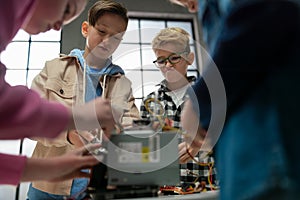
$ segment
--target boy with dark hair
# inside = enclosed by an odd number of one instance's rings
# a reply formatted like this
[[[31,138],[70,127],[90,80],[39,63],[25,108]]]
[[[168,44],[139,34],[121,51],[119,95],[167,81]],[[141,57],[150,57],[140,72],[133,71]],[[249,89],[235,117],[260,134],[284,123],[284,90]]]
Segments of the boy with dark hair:
[[[122,68],[112,63],[111,58],[112,55],[119,45],[126,30],[128,22],[127,11],[122,5],[116,2],[108,0],[103,0],[95,3],[89,10],[88,17],[88,21],[83,21],[81,29],[82,34],[86,39],[86,43],[85,50],[74,49],[68,54],[47,62],[44,68],[41,72],[33,81],[32,88],[38,91],[43,97],[53,101],[58,101],[70,107],[74,105],[81,104],[88,102],[100,96],[110,100],[112,107],[117,107],[121,112],[116,120],[116,124],[124,126],[131,124],[133,118],[139,118],[139,114],[134,102],[130,80],[125,77],[124,72]],[[61,199],[65,196],[71,196],[76,199],[82,199],[81,194],[86,188],[88,184],[88,179],[75,179],[53,184],[49,182],[33,182],[29,189],[28,196],[30,200],[55,198],[53,199]],[[36,139],[38,141],[33,153],[33,157],[51,157],[56,155],[60,155],[84,144],[81,137],[86,137],[88,131],[94,132],[91,130],[82,131],[72,130],[68,130],[60,135],[56,140]],[[85,138],[90,140],[93,138]]]

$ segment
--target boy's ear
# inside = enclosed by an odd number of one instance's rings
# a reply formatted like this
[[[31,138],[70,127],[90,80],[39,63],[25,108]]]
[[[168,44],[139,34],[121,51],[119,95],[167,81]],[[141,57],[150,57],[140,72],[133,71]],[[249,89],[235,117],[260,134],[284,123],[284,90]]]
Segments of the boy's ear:
[[[190,65],[194,62],[195,54],[192,52],[191,51],[188,55],[187,60],[188,64]]]
[[[85,37],[86,38],[88,34],[89,23],[86,21],[85,21],[82,23],[81,30],[83,37]]]

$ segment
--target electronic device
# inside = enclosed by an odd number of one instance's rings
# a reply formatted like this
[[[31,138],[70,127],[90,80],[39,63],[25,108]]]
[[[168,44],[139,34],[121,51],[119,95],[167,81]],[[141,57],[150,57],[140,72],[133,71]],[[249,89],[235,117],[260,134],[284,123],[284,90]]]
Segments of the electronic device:
[[[108,152],[104,154],[105,158],[98,166],[93,168],[91,181],[87,191],[95,200],[121,199],[125,198],[152,197],[159,195],[160,186],[169,185],[180,185],[180,174],[178,156],[178,133],[174,132],[156,132],[147,125],[143,124],[139,124],[139,126],[125,130],[120,134],[113,134],[108,142],[103,144]],[[110,189],[103,189],[107,186],[110,186]],[[103,174],[104,171],[106,175]]]
[[[107,146],[108,154],[107,158],[108,176],[108,185],[125,186],[151,186],[174,185],[178,185],[180,182],[180,174],[178,158],[178,134],[174,132],[155,133],[154,131],[149,130],[147,131],[136,130],[132,131],[126,131],[119,135],[112,135]]]

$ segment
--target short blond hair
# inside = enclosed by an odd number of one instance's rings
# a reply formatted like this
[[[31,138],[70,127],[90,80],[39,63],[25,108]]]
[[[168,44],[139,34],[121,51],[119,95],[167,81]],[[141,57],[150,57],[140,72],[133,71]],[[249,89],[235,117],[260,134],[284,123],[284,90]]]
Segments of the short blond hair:
[[[183,29],[178,27],[170,27],[168,28],[162,29],[155,37],[152,41],[152,49],[154,50],[159,49],[163,49],[163,46],[170,43],[171,44],[178,45],[176,46],[182,47],[182,52],[186,52],[189,53],[191,52],[190,47],[190,41],[189,37],[190,37],[189,33]]]

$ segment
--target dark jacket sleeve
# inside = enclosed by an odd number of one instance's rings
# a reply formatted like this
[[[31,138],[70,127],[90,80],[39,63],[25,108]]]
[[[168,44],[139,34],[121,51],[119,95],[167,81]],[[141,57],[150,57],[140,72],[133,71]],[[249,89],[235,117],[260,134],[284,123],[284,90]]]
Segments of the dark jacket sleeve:
[[[193,101],[195,106],[199,106],[200,110],[200,120],[204,128],[207,128],[210,122],[210,118],[212,114],[210,108],[214,106],[218,107],[218,105],[211,105],[211,100],[209,92],[210,85],[205,83],[205,79],[213,77],[213,66],[216,66],[222,78],[225,87],[227,104],[227,118],[231,115],[266,79],[270,74],[284,66],[283,62],[296,56],[299,43],[299,3],[295,1],[289,1],[285,0],[279,1],[254,0],[252,1],[241,1],[233,6],[227,16],[223,16],[220,30],[213,52],[210,52],[213,62],[208,63],[202,77],[196,82],[193,88],[198,101]],[[214,104],[219,102],[215,100]],[[217,107],[216,111],[220,110]]]

